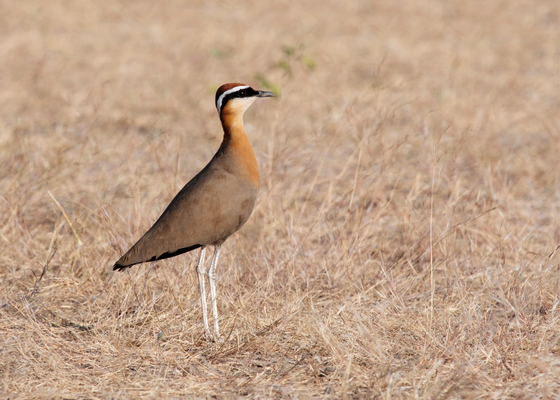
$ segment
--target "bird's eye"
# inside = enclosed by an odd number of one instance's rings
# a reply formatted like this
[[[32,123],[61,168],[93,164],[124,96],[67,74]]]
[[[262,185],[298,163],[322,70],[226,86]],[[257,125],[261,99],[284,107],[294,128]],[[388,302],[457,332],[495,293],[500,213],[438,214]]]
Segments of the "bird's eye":
[[[240,97],[245,97],[246,92],[244,91],[246,90],[241,90],[240,93]]]

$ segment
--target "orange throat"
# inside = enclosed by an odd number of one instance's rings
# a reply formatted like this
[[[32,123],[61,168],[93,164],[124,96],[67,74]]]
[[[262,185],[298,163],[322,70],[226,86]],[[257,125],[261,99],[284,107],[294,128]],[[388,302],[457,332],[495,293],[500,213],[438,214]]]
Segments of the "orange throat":
[[[260,184],[260,177],[258,165],[253,148],[244,128],[242,115],[230,113],[222,113],[221,119],[224,131],[223,145],[227,146],[229,151],[232,151],[237,159],[241,174],[245,178],[258,188]]]

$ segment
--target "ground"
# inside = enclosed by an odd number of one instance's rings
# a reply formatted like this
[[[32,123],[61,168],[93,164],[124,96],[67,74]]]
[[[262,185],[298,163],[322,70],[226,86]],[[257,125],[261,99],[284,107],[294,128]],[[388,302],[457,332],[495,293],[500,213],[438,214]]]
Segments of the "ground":
[[[309,1],[177,1],[0,1],[0,399],[233,398],[359,399],[364,398],[547,399],[560,397],[560,7],[557,1]],[[277,99],[258,100],[244,117],[261,168],[261,188],[256,209],[246,226],[224,244],[218,271],[218,304],[224,344],[205,341],[194,265],[199,251],[115,274],[110,267],[150,227],[179,189],[211,159],[223,136],[213,101],[216,88],[227,82],[240,82],[277,93]]]

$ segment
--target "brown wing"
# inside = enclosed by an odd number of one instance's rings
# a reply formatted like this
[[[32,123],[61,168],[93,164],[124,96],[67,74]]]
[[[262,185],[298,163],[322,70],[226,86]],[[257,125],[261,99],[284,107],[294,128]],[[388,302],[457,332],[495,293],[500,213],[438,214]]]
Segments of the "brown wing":
[[[258,189],[245,179],[241,179],[228,172],[217,163],[211,162],[180,191],[153,226],[143,235],[141,239],[116,262],[113,268],[121,270],[139,263],[158,260],[181,254],[195,249],[202,246],[220,244],[236,231],[247,221],[253,210],[257,195]]]

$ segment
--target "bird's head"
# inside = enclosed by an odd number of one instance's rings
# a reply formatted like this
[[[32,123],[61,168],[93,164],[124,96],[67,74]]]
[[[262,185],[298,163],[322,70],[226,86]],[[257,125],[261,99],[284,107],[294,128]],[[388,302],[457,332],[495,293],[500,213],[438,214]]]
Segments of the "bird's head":
[[[242,115],[247,109],[257,98],[266,97],[276,97],[273,93],[267,91],[255,90],[247,85],[236,83],[229,83],[223,85],[217,90],[215,99],[217,111],[221,116],[225,114],[233,114]]]

